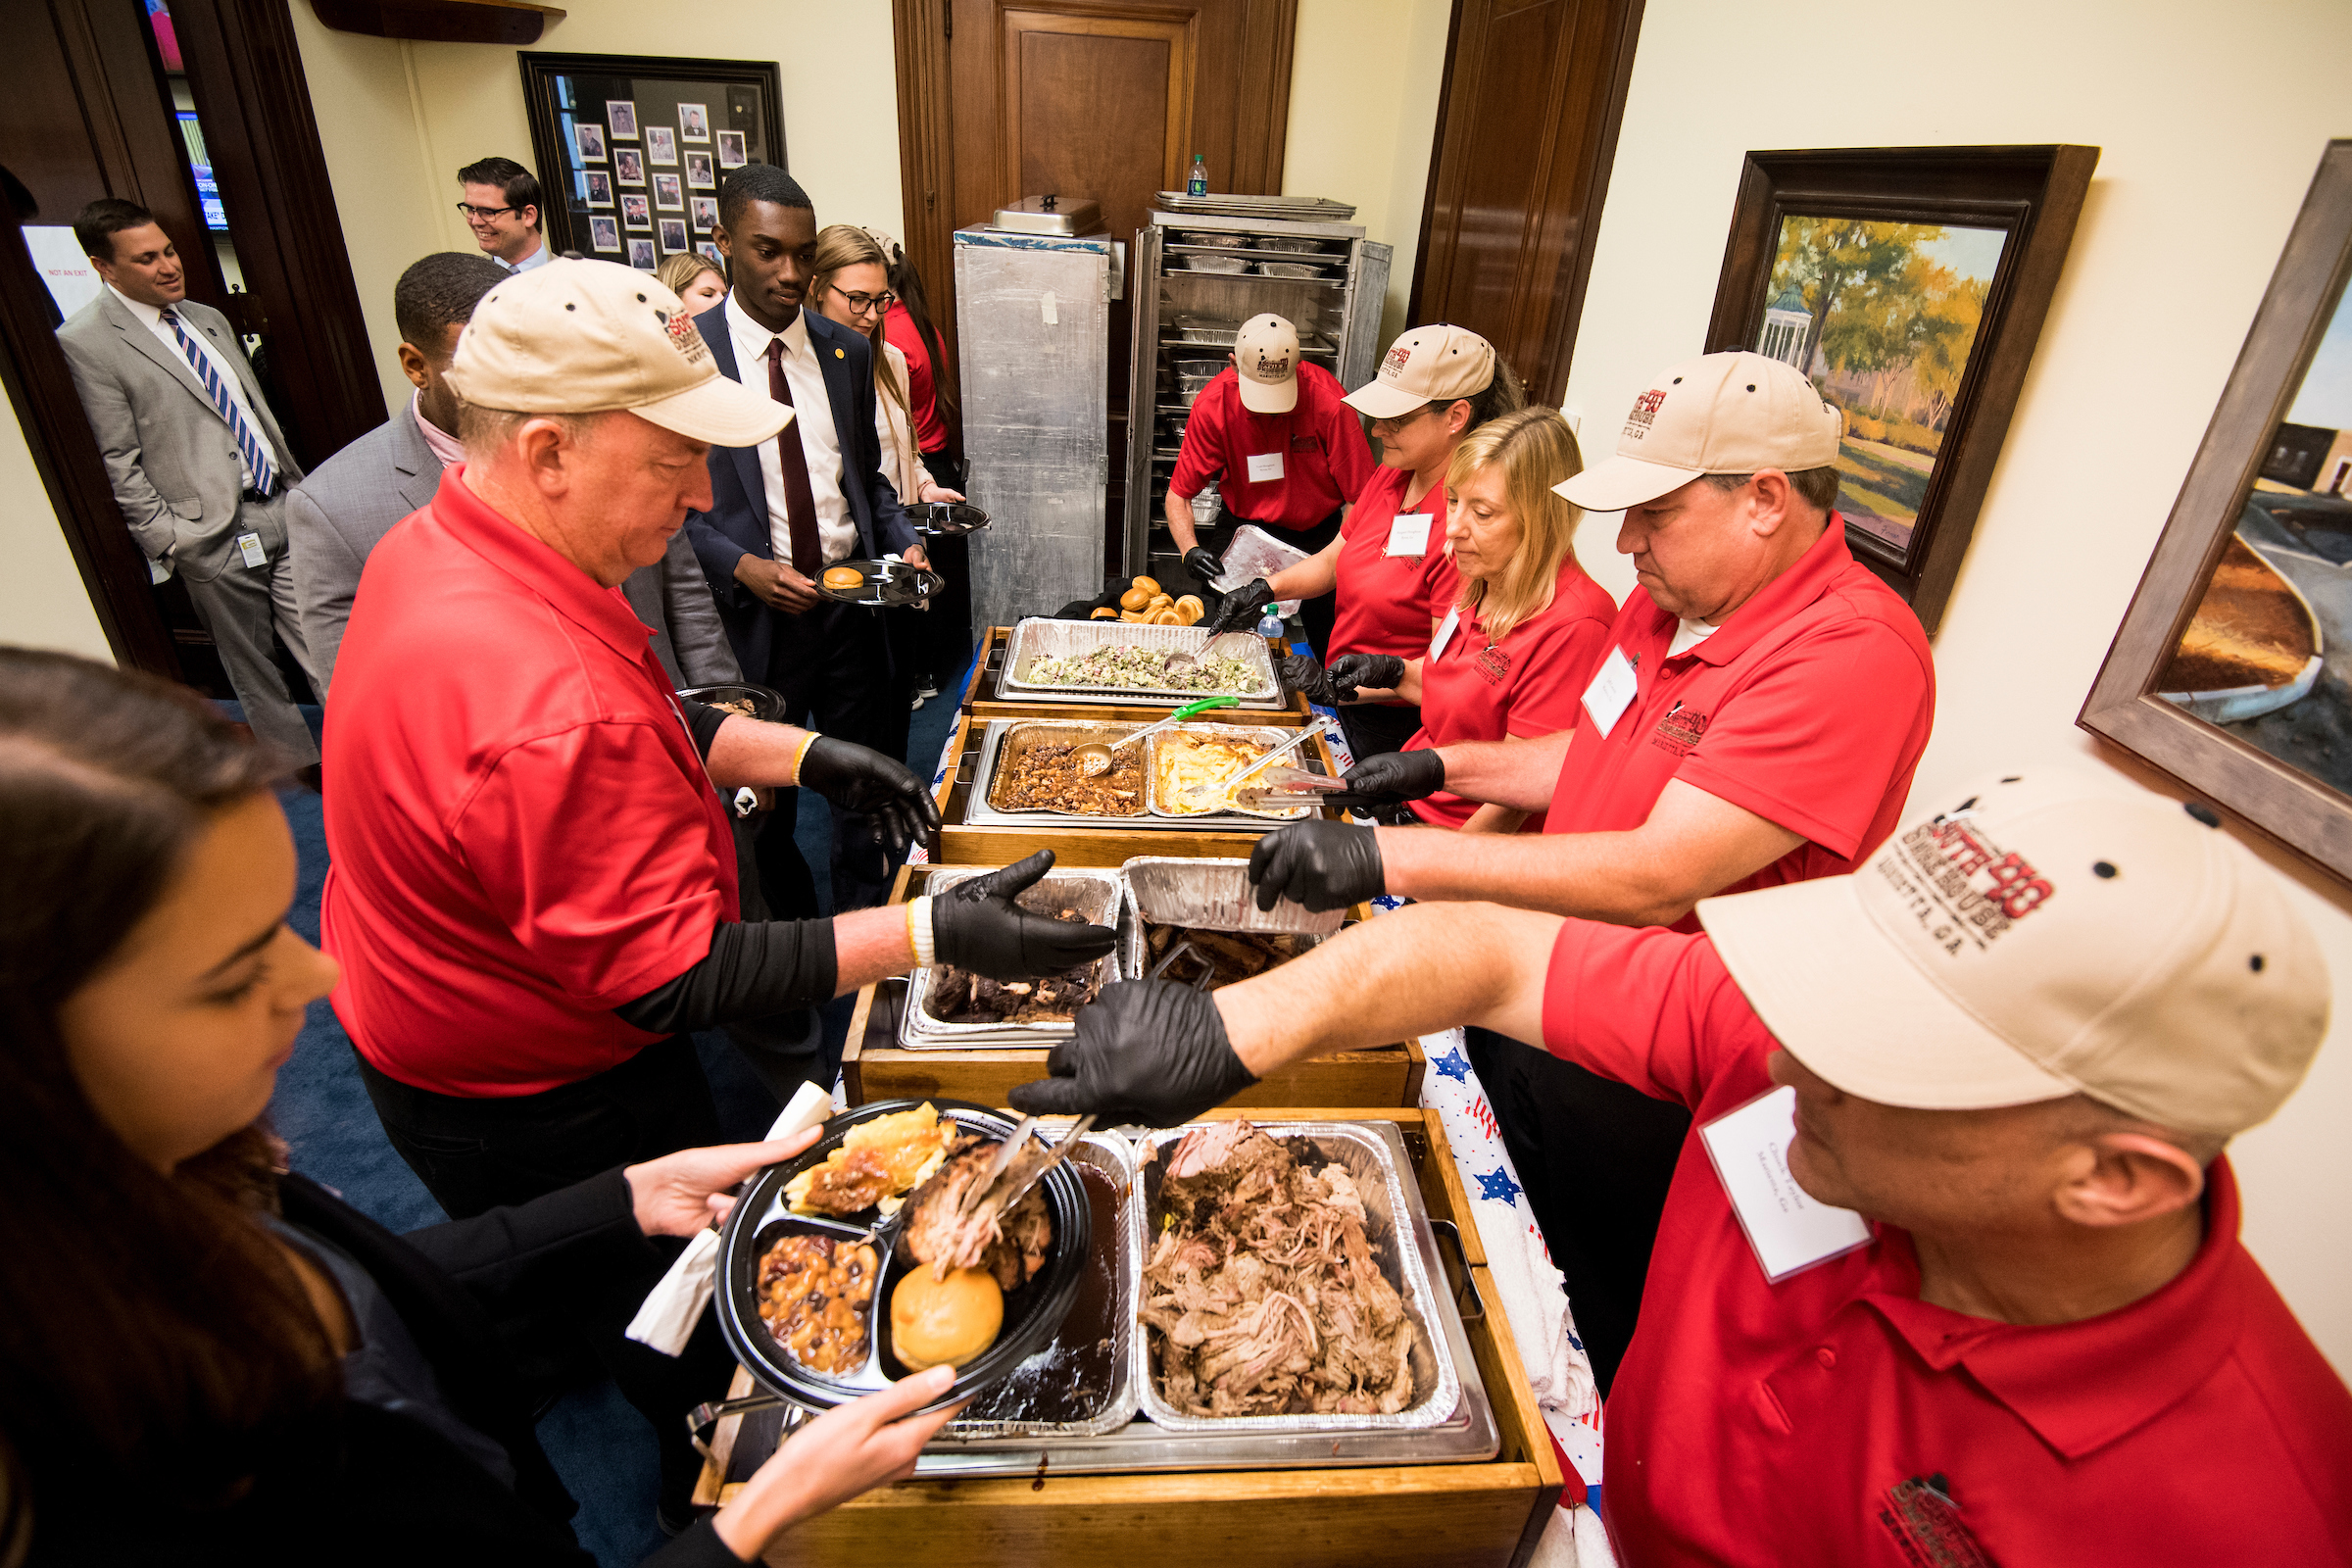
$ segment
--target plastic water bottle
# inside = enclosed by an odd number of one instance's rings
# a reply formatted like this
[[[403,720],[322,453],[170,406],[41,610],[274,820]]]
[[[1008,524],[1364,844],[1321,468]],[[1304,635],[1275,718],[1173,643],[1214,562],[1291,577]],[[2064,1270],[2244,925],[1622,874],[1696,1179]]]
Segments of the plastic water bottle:
[[[1262,638],[1285,638],[1285,627],[1282,618],[1270,605],[1256,626],[1257,635]]]
[[[1202,197],[1208,194],[1207,177],[1203,156],[1196,152],[1191,168],[1187,188],[1187,195],[1193,197]]]

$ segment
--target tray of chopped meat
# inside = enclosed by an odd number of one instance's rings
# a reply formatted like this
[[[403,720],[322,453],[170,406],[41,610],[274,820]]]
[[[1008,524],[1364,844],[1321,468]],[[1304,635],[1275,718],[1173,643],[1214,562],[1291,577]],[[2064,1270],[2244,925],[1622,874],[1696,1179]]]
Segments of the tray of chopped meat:
[[[1451,1418],[1462,1391],[1438,1298],[1424,1269],[1417,1232],[1427,1226],[1417,1188],[1401,1179],[1403,1157],[1393,1127],[1346,1122],[1253,1122],[1237,1118],[1147,1133],[1140,1141],[1148,1243],[1138,1309],[1137,1381],[1145,1416],[1167,1432],[1325,1433],[1428,1429]]]
[[[937,1050],[1024,1042],[1047,1042],[1070,1036],[1074,1011],[1121,975],[1115,951],[1095,962],[1032,981],[997,982],[946,964],[918,968],[910,978],[906,1004],[901,1012],[900,1043],[909,1050]],[[1075,868],[1053,871],[1016,898],[1022,907],[1063,919],[1117,928],[1122,920],[1124,878],[1118,870]],[[933,871],[925,890],[935,897],[972,876],[985,874],[985,868],[943,868]]]
[[[1091,777],[1084,774],[1074,754],[1079,746],[1096,741],[1109,743],[1135,733],[1143,725],[1049,720],[1016,722],[990,734],[988,754],[982,760],[982,785],[974,792],[994,812],[1013,814],[1045,813],[1104,817],[1132,817],[1148,813],[1148,741],[1113,749],[1110,771]]]

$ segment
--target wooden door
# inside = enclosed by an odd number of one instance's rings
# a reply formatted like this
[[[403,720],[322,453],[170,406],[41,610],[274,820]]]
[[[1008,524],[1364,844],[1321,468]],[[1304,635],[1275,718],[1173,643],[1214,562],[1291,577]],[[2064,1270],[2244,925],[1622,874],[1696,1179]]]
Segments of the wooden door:
[[[1452,321],[1487,335],[1520,376],[1531,400],[1556,401],[1564,387],[1639,29],[1643,0],[1457,0],[1409,311],[1412,322]]]

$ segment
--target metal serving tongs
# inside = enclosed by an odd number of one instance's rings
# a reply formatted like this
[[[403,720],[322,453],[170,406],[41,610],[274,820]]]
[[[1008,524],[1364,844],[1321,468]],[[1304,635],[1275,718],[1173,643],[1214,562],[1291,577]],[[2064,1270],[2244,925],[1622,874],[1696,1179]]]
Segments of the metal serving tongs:
[[[1235,790],[1234,797],[1237,805],[1254,809],[1281,808],[1301,805],[1316,805],[1348,793],[1348,787],[1344,779],[1288,766],[1277,766],[1262,772],[1249,785]]]
[[[1328,718],[1318,717],[1314,722],[1301,728],[1298,734],[1275,747],[1238,771],[1221,778],[1189,787],[1179,793],[1187,802],[1196,802],[1224,791],[1235,790],[1245,781],[1258,774],[1279,760],[1327,730],[1331,722]]]
[[[1169,728],[1204,710],[1237,706],[1241,699],[1234,695],[1222,695],[1190,703],[1179,708],[1167,718],[1110,743],[1091,742],[1079,746],[1072,751],[1082,776],[1093,777],[1107,773],[1113,767],[1113,749],[1131,744],[1160,730]]]
[[[1217,654],[1220,644],[1224,645],[1227,657],[1241,659],[1248,656],[1256,637],[1254,632],[1234,630],[1212,635],[1198,654],[1183,650],[1172,652],[1163,660],[1163,671],[1172,675],[1194,673]]]

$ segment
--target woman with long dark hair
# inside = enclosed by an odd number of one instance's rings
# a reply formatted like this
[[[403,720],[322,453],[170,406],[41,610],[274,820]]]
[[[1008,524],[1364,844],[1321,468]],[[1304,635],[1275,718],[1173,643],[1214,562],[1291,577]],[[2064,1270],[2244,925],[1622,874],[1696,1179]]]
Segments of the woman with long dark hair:
[[[262,1119],[310,1004],[333,986],[338,967],[286,927],[296,857],[265,755],[188,692],[64,655],[0,648],[0,1563],[441,1561],[587,1564],[564,1522],[573,1506],[532,1436],[531,1406],[500,1354],[496,1323],[659,1260],[649,1237],[691,1235],[726,1208],[733,1184],[812,1139],[690,1151],[617,1170],[523,1205],[397,1237],[297,1174]],[[929,1373],[822,1418],[779,1452],[735,1500],[656,1554],[664,1565],[748,1561],[778,1530],[903,1473],[944,1415],[910,1416],[952,1384]]]

